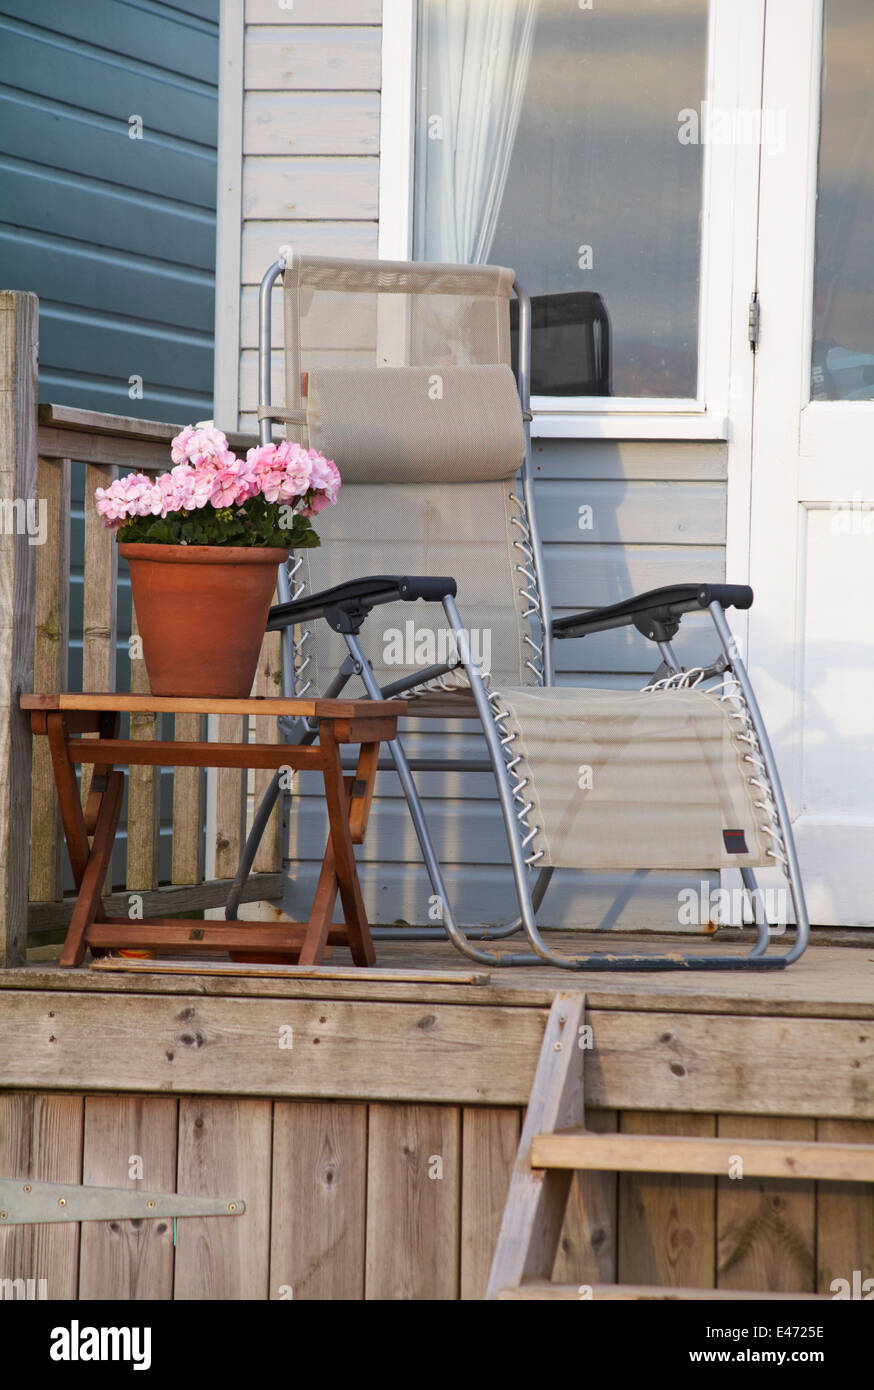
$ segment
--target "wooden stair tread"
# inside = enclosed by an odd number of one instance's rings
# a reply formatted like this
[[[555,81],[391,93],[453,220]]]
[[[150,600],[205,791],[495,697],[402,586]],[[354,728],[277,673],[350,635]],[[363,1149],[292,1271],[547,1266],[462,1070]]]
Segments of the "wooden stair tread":
[[[534,1136],[531,1148],[531,1168],[730,1176],[740,1158],[744,1177],[824,1180],[874,1183],[874,1145],[842,1143],[626,1134],[576,1130],[560,1132],[543,1132]]]

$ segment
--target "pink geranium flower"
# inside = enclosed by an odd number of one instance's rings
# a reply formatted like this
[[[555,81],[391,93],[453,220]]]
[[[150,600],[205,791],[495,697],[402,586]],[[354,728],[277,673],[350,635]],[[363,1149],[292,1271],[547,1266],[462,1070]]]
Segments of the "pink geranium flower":
[[[315,449],[307,449],[292,440],[251,448],[243,461],[229,449],[226,436],[212,425],[186,427],[172,440],[171,453],[174,467],[168,472],[152,478],[137,472],[115,480],[107,489],[96,488],[96,507],[107,528],[115,530],[134,517],[162,516],[201,509],[210,504],[217,510],[244,506],[250,499],[261,495],[268,504],[289,504],[302,515],[311,517],[337,501],[341,480],[337,466]]]

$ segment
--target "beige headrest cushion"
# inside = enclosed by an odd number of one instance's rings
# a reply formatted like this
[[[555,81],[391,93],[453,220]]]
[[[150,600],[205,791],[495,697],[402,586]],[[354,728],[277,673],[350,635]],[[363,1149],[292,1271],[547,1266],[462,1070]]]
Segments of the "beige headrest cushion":
[[[317,368],[308,373],[307,418],[310,444],[336,463],[345,482],[374,483],[492,481],[511,477],[521,468],[525,445],[521,406],[511,368],[505,364],[462,367]]]

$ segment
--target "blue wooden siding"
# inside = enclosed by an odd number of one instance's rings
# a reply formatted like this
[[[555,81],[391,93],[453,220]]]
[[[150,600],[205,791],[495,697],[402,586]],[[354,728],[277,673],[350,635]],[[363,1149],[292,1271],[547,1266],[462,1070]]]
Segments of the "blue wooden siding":
[[[0,282],[6,288],[30,289],[40,296],[40,399],[146,418],[186,421],[212,416],[219,0],[0,0]],[[130,377],[142,377],[142,398],[130,398]],[[132,116],[142,119],[142,139],[130,139]]]

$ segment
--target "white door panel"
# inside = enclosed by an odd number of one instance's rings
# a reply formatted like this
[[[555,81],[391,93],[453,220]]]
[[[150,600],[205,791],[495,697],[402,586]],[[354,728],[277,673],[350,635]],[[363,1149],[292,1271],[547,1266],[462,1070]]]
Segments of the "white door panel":
[[[763,107],[786,113],[786,152],[762,159],[758,275],[763,327],[755,367],[749,578],[757,594],[749,625],[750,664],[785,780],[812,922],[821,924],[874,925],[874,479],[874,401],[846,398],[874,391],[874,302],[859,277],[861,237],[874,249],[874,167],[865,132],[874,141],[874,88],[866,79],[866,64],[874,64],[874,5],[857,0],[769,0],[766,12]],[[820,133],[822,55],[828,57]]]

